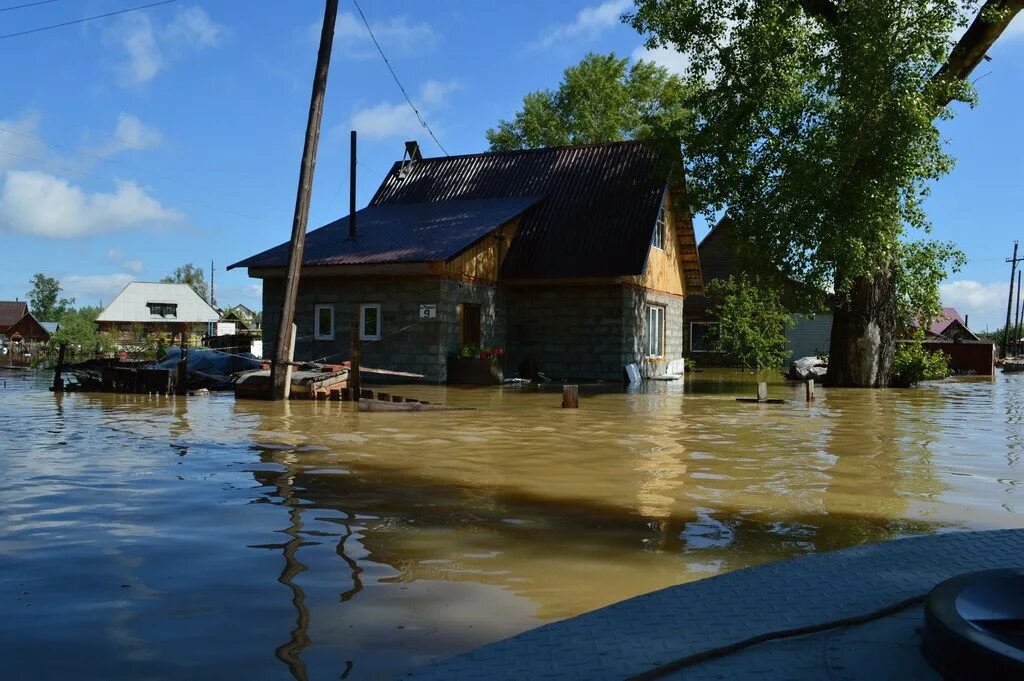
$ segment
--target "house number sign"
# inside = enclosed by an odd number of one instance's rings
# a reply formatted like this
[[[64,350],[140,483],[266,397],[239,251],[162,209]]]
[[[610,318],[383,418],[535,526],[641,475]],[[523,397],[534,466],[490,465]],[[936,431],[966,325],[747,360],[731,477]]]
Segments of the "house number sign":
[[[425,304],[419,306],[419,318],[423,320],[432,320],[437,318],[437,304]]]

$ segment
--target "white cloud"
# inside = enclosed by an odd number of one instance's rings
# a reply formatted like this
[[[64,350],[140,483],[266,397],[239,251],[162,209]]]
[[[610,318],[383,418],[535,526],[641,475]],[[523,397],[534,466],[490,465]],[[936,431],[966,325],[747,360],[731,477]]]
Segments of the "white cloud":
[[[371,22],[373,33],[389,57],[397,57],[421,55],[434,49],[438,40],[438,36],[428,23],[411,23],[406,16],[396,16],[381,22]],[[354,59],[377,58],[378,54],[361,19],[351,12],[343,12],[338,15],[335,27],[334,50],[342,56]],[[321,19],[309,25],[308,36],[315,42],[319,43],[322,27]]]
[[[105,275],[70,275],[61,278],[61,286],[64,293],[76,299],[79,304],[87,303],[91,301],[101,301],[109,302],[129,283],[136,280],[132,275],[124,273],[116,273]]]
[[[536,47],[547,48],[559,43],[579,39],[592,40],[606,30],[618,24],[620,15],[631,5],[631,0],[607,0],[599,5],[585,7],[578,12],[573,22],[554,26],[545,31],[534,44]]]
[[[448,97],[451,93],[461,89],[461,84],[457,81],[453,79],[446,81],[429,80],[422,85],[420,96],[420,101],[417,103],[429,107],[441,107],[446,105]]]
[[[413,110],[404,101],[397,104],[381,103],[358,110],[352,117],[350,129],[357,130],[361,136],[372,139],[383,139],[388,137],[401,136],[409,137],[413,132],[422,129]]]
[[[44,159],[46,152],[45,146],[41,140],[35,137],[39,125],[40,115],[36,112],[29,112],[16,119],[0,119],[0,170]]]
[[[134,182],[115,180],[116,188],[115,193],[88,193],[64,180],[40,171],[23,171],[9,170],[0,197],[0,229],[53,238],[69,238],[128,229],[146,224],[180,220],[183,216],[176,211],[165,208]]]
[[[164,66],[164,58],[157,42],[149,16],[144,14],[133,14],[124,18],[119,29],[118,41],[126,53],[127,61],[118,66],[119,81],[124,86],[139,86],[150,82]]]
[[[143,267],[143,264],[141,260],[133,259],[125,259],[123,251],[116,248],[110,248],[107,252],[107,258],[112,261],[117,262],[124,268],[131,271],[136,274],[140,273]]]
[[[994,282],[985,284],[972,280],[956,280],[940,285],[940,297],[944,305],[955,307],[962,315],[966,314],[970,316],[969,324],[972,329],[984,329],[986,325],[992,328],[1003,326],[1008,294],[1008,282]]]
[[[163,33],[164,38],[169,41],[199,48],[219,46],[225,30],[224,26],[212,20],[199,5],[179,10],[175,18]]]
[[[117,66],[120,83],[126,87],[140,87],[150,82],[172,61],[188,52],[193,52],[219,45],[226,28],[212,20],[201,7],[180,8],[172,21],[161,29],[156,29],[148,14],[134,14],[123,17],[107,34],[109,40],[123,49],[127,60]]]
[[[136,151],[150,149],[159,146],[162,141],[162,135],[157,129],[143,124],[137,117],[123,112],[119,114],[115,130],[109,143],[90,151],[97,155],[108,157],[123,151],[132,150]]]
[[[669,46],[664,46],[652,49],[644,46],[638,46],[632,53],[633,61],[645,61],[652,62],[667,69],[671,73],[681,75],[685,74],[691,61],[687,55],[676,50]]]
[[[354,129],[369,139],[383,139],[391,137],[404,137],[411,140],[417,134],[423,132],[423,128],[411,107],[404,100],[396,103],[383,102],[357,110],[352,117],[348,128],[338,127],[335,132],[344,132],[344,129]],[[462,87],[454,80],[445,81],[429,80],[421,88],[419,96],[414,100],[423,115],[429,119],[429,114],[447,106],[449,95]],[[437,120],[431,120],[432,128],[438,133]]]

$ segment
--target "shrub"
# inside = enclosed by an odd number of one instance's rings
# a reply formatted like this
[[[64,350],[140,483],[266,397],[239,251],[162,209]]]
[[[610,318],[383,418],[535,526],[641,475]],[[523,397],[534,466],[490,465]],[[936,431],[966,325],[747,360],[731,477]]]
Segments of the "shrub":
[[[922,381],[943,379],[951,374],[948,358],[944,353],[938,351],[932,352],[926,351],[921,343],[912,341],[897,344],[893,361],[892,382],[893,387],[913,387]]]

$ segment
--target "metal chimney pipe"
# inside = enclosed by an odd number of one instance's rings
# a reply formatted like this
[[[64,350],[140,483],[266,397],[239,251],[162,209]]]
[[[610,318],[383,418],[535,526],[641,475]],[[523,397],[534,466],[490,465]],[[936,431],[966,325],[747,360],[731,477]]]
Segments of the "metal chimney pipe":
[[[349,235],[349,239],[355,239],[357,234],[356,213],[356,177],[357,155],[357,132],[353,129],[350,133],[350,170]]]

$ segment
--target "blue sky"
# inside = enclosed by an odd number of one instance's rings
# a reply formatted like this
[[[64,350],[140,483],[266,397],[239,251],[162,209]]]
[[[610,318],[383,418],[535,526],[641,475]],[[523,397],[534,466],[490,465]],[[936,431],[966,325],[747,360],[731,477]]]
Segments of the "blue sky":
[[[157,280],[185,262],[216,266],[218,302],[259,307],[259,282],[224,266],[288,238],[322,6],[322,1],[182,0],[172,4],[74,26],[0,40],[4,95],[0,104],[0,299],[24,298],[31,275],[40,271],[57,277],[80,304],[107,301],[129,280]],[[489,2],[364,0],[362,6],[402,81],[450,154],[484,151],[486,129],[514,113],[525,91],[557,84],[563,70],[591,50],[652,58],[673,69],[681,66],[677,54],[644,52],[639,35],[616,20],[627,0]],[[1004,262],[1019,234],[1018,190],[1024,179],[1024,139],[1018,123],[1024,96],[1024,24],[1018,19],[977,72],[981,103],[942,125],[958,167],[936,185],[927,205],[937,238],[955,240],[971,259],[967,267],[943,286],[944,301],[971,315],[972,328],[1000,325],[1005,308],[1008,267]],[[360,130],[359,206],[365,205],[390,164],[401,157],[404,139],[418,139],[428,156],[440,153],[416,121],[368,38],[351,2],[342,0],[313,197],[310,229],[338,217],[347,210],[348,129]],[[0,14],[0,35],[143,4],[143,0],[63,0]]]

